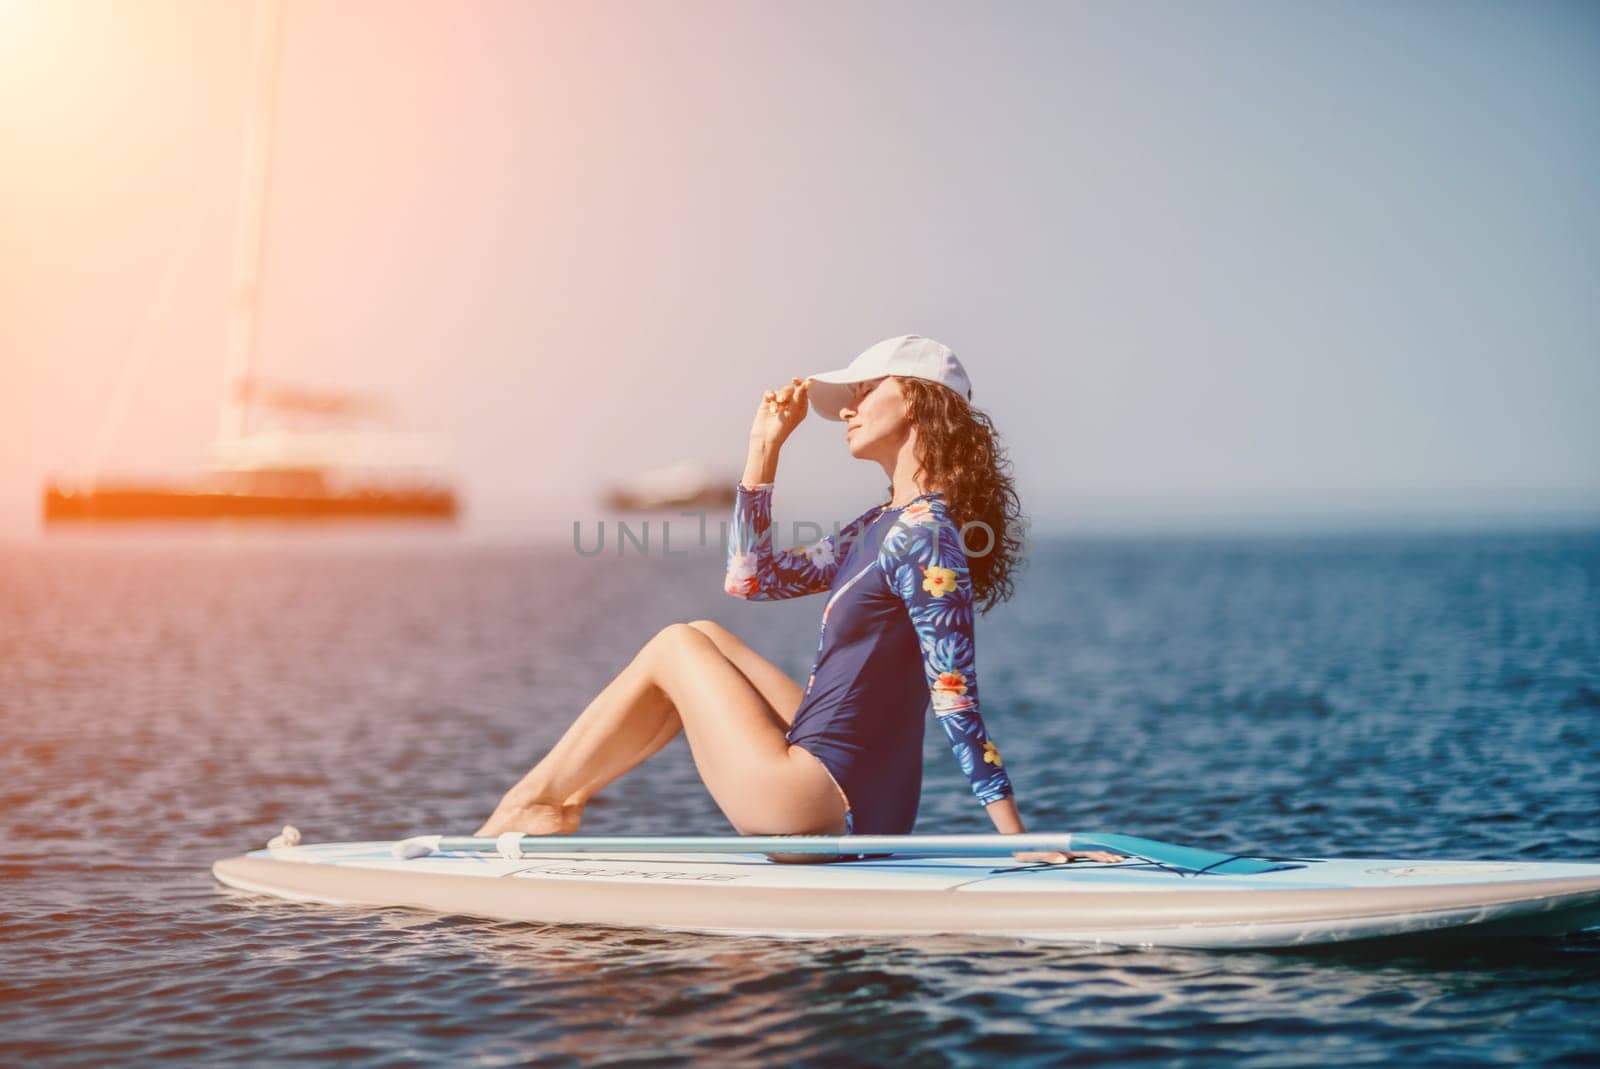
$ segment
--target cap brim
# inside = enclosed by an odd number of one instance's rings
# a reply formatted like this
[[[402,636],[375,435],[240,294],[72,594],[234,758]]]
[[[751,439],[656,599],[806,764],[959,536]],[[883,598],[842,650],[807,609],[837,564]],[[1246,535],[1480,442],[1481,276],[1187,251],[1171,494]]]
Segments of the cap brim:
[[[856,383],[884,377],[885,373],[879,370],[846,368],[812,375],[808,393],[813,410],[822,418],[842,422],[839,411],[850,404],[853,394],[851,387]]]

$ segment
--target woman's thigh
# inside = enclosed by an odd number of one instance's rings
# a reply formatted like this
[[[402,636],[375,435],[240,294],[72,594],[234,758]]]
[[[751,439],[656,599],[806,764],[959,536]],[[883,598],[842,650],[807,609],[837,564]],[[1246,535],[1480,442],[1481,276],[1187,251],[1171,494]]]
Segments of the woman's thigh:
[[[690,621],[688,625],[705,634],[731,662],[735,664],[763,697],[782,721],[785,732],[791,724],[804,695],[803,688],[780,669],[745,643],[732,632],[714,621],[701,619]]]
[[[701,629],[677,623],[662,630],[651,642],[651,676],[675,706],[699,774],[721,810],[741,834],[829,834],[844,829],[843,803],[825,769],[809,755],[789,746],[781,719],[744,673]]]

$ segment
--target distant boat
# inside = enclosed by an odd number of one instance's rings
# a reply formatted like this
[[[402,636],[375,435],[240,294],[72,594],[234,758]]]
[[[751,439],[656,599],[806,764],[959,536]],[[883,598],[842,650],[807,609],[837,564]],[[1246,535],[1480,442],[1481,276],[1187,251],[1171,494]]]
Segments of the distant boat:
[[[686,460],[666,467],[641,473],[610,488],[603,497],[606,508],[619,511],[656,511],[670,509],[696,510],[731,507],[736,497],[735,485],[738,475],[720,473],[706,465]]]
[[[99,447],[87,470],[75,477],[50,480],[44,490],[43,512],[45,523],[218,520],[396,520],[455,521],[460,506],[450,480],[443,472],[443,442],[439,437],[398,431],[383,401],[366,395],[314,390],[267,382],[255,374],[259,284],[273,134],[273,114],[282,12],[281,0],[257,0],[254,23],[255,85],[252,115],[245,142],[233,276],[233,300],[224,356],[225,393],[220,406],[219,430],[208,467],[197,476],[179,481],[100,476],[100,470],[111,436],[103,427]],[[142,367],[144,353],[136,345],[128,367]],[[117,422],[126,394],[120,390],[111,409]]]
[[[131,521],[290,520],[330,521],[368,519],[422,521],[456,519],[459,505],[450,489],[433,491],[425,488],[332,491],[315,472],[285,473],[280,494],[263,487],[247,492],[195,485],[175,486],[132,482],[104,483],[80,491],[65,483],[53,482],[46,488],[44,515],[46,523],[119,523]]]

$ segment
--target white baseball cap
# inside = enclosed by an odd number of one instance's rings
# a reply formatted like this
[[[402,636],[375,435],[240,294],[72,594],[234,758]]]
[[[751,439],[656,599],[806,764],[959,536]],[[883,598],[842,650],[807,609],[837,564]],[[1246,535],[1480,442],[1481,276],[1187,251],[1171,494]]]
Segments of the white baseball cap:
[[[812,407],[818,415],[829,420],[843,421],[838,412],[851,403],[853,384],[892,375],[918,378],[939,383],[951,389],[970,403],[972,393],[970,381],[963,366],[950,348],[934,340],[916,335],[902,335],[880,341],[861,353],[845,368],[811,375],[809,394]]]

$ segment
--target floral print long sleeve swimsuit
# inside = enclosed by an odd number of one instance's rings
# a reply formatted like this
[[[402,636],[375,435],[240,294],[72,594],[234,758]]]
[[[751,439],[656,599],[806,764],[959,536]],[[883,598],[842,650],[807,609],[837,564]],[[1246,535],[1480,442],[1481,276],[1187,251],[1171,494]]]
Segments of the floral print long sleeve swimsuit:
[[[920,801],[925,714],[929,701],[977,798],[982,805],[1012,795],[1012,786],[980,717],[973,634],[974,602],[966,555],[940,492],[925,494],[899,509],[876,505],[837,532],[803,548],[773,552],[771,533],[771,483],[750,487],[738,483],[725,584],[726,593],[751,601],[778,600],[828,591],[814,666],[786,738],[814,755],[832,776],[845,800],[848,834],[906,834],[912,831]]]

